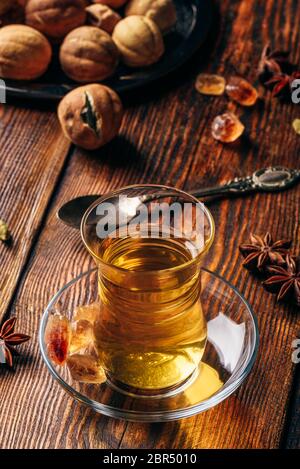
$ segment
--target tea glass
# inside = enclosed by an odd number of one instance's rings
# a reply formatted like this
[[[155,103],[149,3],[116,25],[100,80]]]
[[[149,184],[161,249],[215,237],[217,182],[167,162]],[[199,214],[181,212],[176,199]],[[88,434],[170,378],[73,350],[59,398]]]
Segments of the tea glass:
[[[98,265],[98,282],[101,310],[94,329],[98,352],[109,382],[114,387],[131,395],[146,396],[166,396],[179,392],[193,380],[200,369],[199,364],[205,349],[207,337],[207,328],[200,301],[201,285],[201,268],[204,256],[208,251],[214,239],[214,221],[208,209],[194,197],[182,191],[167,186],[149,185],[135,185],[118,190],[99,198],[85,213],[81,226],[81,233],[84,244]]]

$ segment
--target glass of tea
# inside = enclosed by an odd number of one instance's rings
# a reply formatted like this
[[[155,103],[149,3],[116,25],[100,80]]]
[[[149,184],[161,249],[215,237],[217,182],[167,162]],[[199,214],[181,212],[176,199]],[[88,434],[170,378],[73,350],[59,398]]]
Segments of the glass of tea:
[[[83,218],[81,228],[82,240],[98,265],[98,280],[101,311],[94,327],[96,343],[107,377],[111,384],[129,394],[158,396],[176,393],[196,376],[206,344],[207,330],[200,299],[201,287],[201,264],[214,239],[214,221],[207,208],[195,198],[179,190],[170,187],[154,185],[136,185],[121,189],[101,197],[88,209]]]

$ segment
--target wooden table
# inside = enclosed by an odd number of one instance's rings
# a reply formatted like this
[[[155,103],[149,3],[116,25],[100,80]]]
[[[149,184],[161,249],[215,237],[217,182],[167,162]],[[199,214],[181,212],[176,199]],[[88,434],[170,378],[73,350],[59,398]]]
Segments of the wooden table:
[[[295,308],[275,303],[274,297],[264,291],[257,279],[242,268],[238,245],[247,240],[250,232],[263,233],[270,230],[275,238],[293,238],[295,251],[300,252],[299,205],[300,187],[275,195],[258,195],[231,200],[218,201],[210,204],[217,226],[216,240],[206,265],[221,274],[238,288],[251,303],[257,315],[261,337],[259,353],[254,369],[247,380],[235,394],[217,407],[199,416],[173,423],[149,425],[123,422],[97,415],[72,400],[50,376],[41,359],[37,338],[39,323],[43,310],[54,293],[68,281],[92,265],[92,261],[82,244],[78,232],[62,225],[56,218],[56,211],[61,204],[73,197],[88,193],[101,193],[132,183],[163,183],[187,190],[202,186],[219,183],[269,165],[299,166],[300,137],[291,128],[292,119],[300,116],[300,106],[282,103],[266,94],[254,110],[231,105],[247,126],[247,136],[237,144],[225,146],[213,140],[210,133],[211,119],[228,107],[226,97],[212,98],[200,96],[194,89],[195,76],[199,71],[216,72],[229,76],[234,68],[251,80],[255,80],[256,66],[263,46],[269,39],[274,47],[291,49],[291,59],[300,64],[300,10],[298,0],[224,0],[217,2],[217,15],[208,43],[193,59],[190,65],[161,84],[155,84],[150,92],[126,99],[126,114],[119,137],[100,151],[89,153],[69,145],[62,134],[54,112],[7,105],[0,107],[0,144],[1,160],[0,183],[0,217],[8,221],[14,238],[13,246],[0,245],[0,255],[2,270],[0,281],[1,300],[0,320],[15,314],[18,318],[17,328],[32,335],[32,341],[22,347],[22,357],[16,361],[15,371],[0,370],[0,447],[6,448],[255,448],[300,447],[300,422],[299,371],[291,361],[292,343],[299,333],[299,315]]]

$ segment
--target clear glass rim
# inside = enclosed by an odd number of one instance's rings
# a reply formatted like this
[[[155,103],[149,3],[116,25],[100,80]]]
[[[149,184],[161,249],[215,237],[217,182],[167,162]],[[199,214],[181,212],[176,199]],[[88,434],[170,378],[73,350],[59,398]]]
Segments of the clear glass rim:
[[[131,185],[110,192],[97,199],[86,211],[82,219],[80,228],[81,238],[86,248],[93,258],[96,259],[99,264],[113,270],[132,275],[140,274],[145,275],[152,275],[155,273],[167,274],[180,271],[190,267],[198,263],[201,258],[208,252],[214,240],[215,234],[215,224],[211,213],[203,202],[199,201],[196,197],[179,189],[169,186],[153,184],[137,184]],[[189,198],[196,204],[200,204],[203,208],[204,213],[209,223],[210,231],[210,237],[203,250],[194,258],[177,266],[166,269],[140,272],[128,270],[110,263],[107,263],[97,256],[89,244],[85,237],[84,230],[88,216],[100,203],[125,191],[131,189],[137,189],[139,188],[154,188],[166,190]]]
[[[259,341],[259,333],[257,320],[252,308],[248,302],[238,290],[228,281],[220,275],[205,268],[200,269],[226,284],[241,301],[244,305],[248,313],[251,320],[254,336],[251,345],[251,349],[246,364],[233,382],[230,377],[219,392],[218,391],[210,397],[197,404],[181,409],[149,412],[132,410],[128,409],[124,410],[97,402],[83,395],[66,382],[57,372],[52,363],[48,358],[44,341],[44,334],[49,313],[60,296],[71,286],[85,276],[90,275],[98,270],[95,268],[81,274],[69,282],[56,293],[48,305],[42,316],[38,336],[41,353],[44,361],[51,374],[68,393],[79,402],[91,408],[95,411],[109,417],[138,422],[159,422],[176,420],[189,417],[203,412],[215,406],[220,403],[228,397],[239,387],[249,374],[253,366],[258,353]]]

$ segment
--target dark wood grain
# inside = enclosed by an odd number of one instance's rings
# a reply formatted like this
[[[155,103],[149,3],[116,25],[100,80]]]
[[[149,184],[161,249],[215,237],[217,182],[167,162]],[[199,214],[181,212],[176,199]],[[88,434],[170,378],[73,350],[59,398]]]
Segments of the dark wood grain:
[[[1,243],[0,248],[0,256],[2,268],[0,283],[1,300],[0,305],[0,321],[4,316],[16,287],[30,250],[33,244],[41,222],[65,160],[69,145],[63,137],[60,128],[53,113],[13,108],[8,106],[0,106],[0,115],[0,218],[7,220],[13,239],[12,244],[8,246]]]
[[[216,240],[207,260],[207,266],[223,275],[243,292],[257,314],[261,338],[260,350],[255,366],[248,379],[232,397],[204,414],[180,422],[146,425],[114,420],[95,414],[72,401],[52,379],[42,363],[37,342],[38,325],[43,310],[50,298],[64,283],[90,266],[92,261],[84,250],[77,231],[59,224],[54,213],[62,203],[77,195],[102,192],[134,182],[163,183],[186,189],[212,184],[252,172],[258,168],[273,164],[299,167],[300,138],[291,127],[292,119],[299,116],[299,107],[282,103],[262,93],[262,100],[253,110],[227,104],[226,98],[209,98],[198,95],[194,89],[195,74],[201,70],[224,73],[228,77],[235,67],[249,79],[255,79],[255,70],[263,44],[270,40],[274,46],[290,48],[293,60],[300,63],[299,37],[300,11],[297,0],[278,1],[274,0],[225,0],[217,3],[221,20],[211,37],[207,49],[195,57],[191,68],[177,78],[170,91],[164,84],[164,94],[157,89],[142,97],[144,101],[128,107],[119,138],[104,148],[92,154],[76,149],[58,184],[34,250],[31,254],[10,312],[18,314],[18,327],[33,335],[31,343],[23,347],[24,352],[17,364],[15,373],[0,371],[0,393],[3,397],[0,412],[0,446],[6,448],[247,448],[278,448],[282,441],[295,370],[291,359],[292,343],[299,331],[299,318],[296,308],[275,304],[274,297],[264,291],[258,280],[240,267],[239,244],[247,239],[250,232],[263,233],[269,229],[276,238],[293,237],[295,252],[300,250],[299,222],[300,212],[299,201],[300,187],[275,195],[259,194],[248,198],[216,201],[209,205],[215,219],[217,229]],[[214,141],[210,134],[211,119],[229,106],[235,110],[246,125],[247,135],[237,144],[225,146]],[[203,66],[203,56],[210,50],[209,59]],[[28,176],[23,175],[21,179],[28,183]]]
[[[282,447],[289,449],[300,449],[300,370],[298,364],[298,367],[292,388],[292,394],[291,401],[288,412],[288,416],[285,430],[283,433],[282,443]],[[300,334],[299,332],[298,337],[299,339]]]

